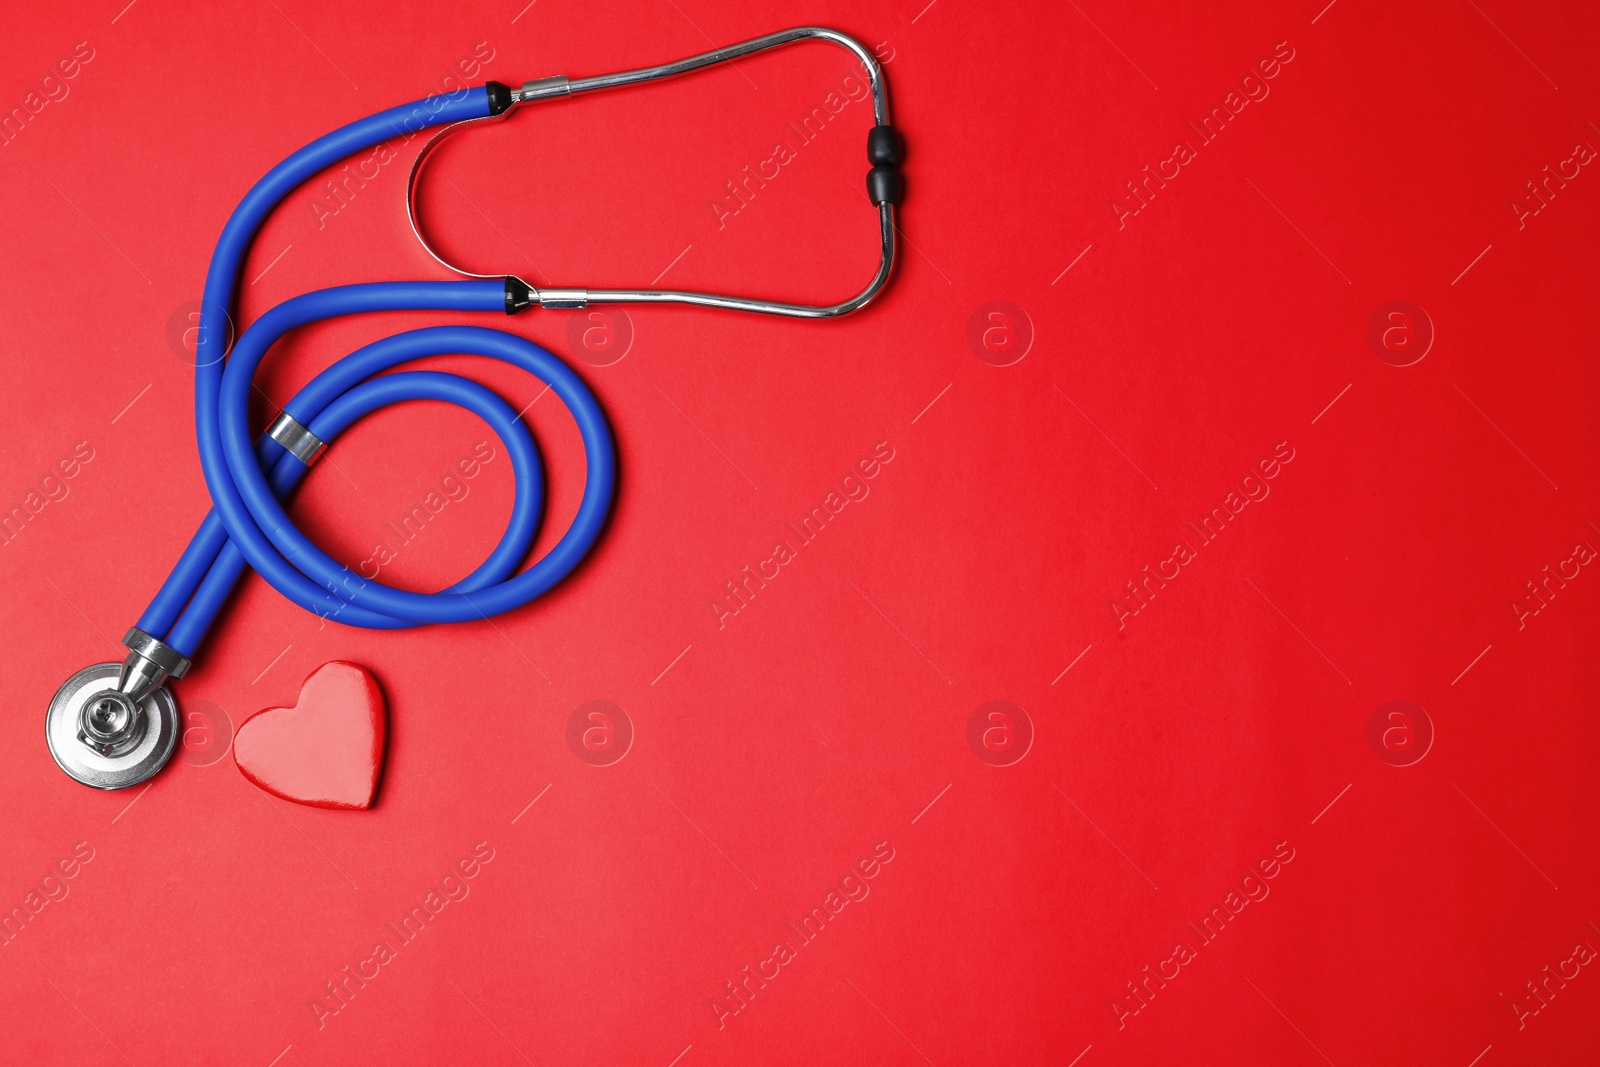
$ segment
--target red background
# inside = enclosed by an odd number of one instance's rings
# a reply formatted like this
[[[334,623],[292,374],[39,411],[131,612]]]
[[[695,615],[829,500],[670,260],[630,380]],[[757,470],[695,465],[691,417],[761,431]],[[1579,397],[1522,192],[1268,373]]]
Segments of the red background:
[[[1593,308],[1600,181],[1587,166],[1522,226],[1510,204],[1582,142],[1600,147],[1599,15],[1585,5],[1488,1],[1298,3],[782,5],[670,0],[627,5],[109,2],[14,7],[0,18],[0,106],[17,107],[84,40],[94,55],[2,150],[0,504],[18,506],[80,441],[94,456],[0,553],[8,744],[0,747],[0,907],[15,908],[81,840],[94,856],[0,953],[4,1059],[56,1063],[1020,1063],[1543,1064],[1593,1056],[1600,977],[1585,965],[1534,1014],[1526,983],[1599,941],[1595,704],[1600,581],[1583,568],[1534,616],[1510,605],[1581,542],[1600,547]],[[879,302],[846,321],[804,323],[688,309],[635,309],[626,358],[581,369],[617,426],[624,475],[610,531],[579,575],[536,604],[488,623],[387,634],[323,625],[250,577],[176,693],[198,729],[146,792],[96,793],[58,772],[39,729],[50,694],[78,666],[110,658],[208,505],[192,442],[191,373],[176,345],[222,221],[255,178],[302,143],[357,116],[431,92],[485,41],[480,81],[623,70],[805,22],[837,27],[885,49],[893,112],[910,145],[898,276]],[[844,52],[812,44],[650,88],[531,107],[442,151],[425,195],[441,239],[477,267],[581,286],[666,284],[818,300],[843,297],[871,273],[874,229],[860,192],[867,106],[854,103],[722,227],[708,205],[851,72]],[[389,693],[393,740],[376,809],[318,811],[269,799],[205,746],[336,657],[368,664]],[[486,434],[460,411],[413,403],[354,428],[307,483],[296,514],[335,553],[356,562]],[[319,227],[315,187],[292,195],[255,243],[241,315],[332,283],[446,276],[410,239],[401,196],[413,142]],[[445,585],[489,551],[510,507],[503,451],[384,573],[415,589]],[[720,628],[710,602],[881,441],[895,454],[822,536]],[[1108,604],[1284,441],[1295,455],[1254,503],[1123,626]],[[420,936],[322,1024],[312,1002],[482,841],[495,856]],[[710,1004],[883,841],[894,860],[737,1015]],[[1283,42],[1294,59],[1135,216],[1109,206]],[[274,353],[261,384],[275,400],[363,341],[445,315],[372,317],[301,331]],[[570,420],[549,397],[528,410],[555,483],[548,545],[574,511],[583,465]],[[620,763],[591,767],[566,742],[572,710],[597,698],[622,707],[636,735]],[[1368,319],[1392,299],[1420,305],[1437,335],[1419,363],[1394,367],[1367,342]],[[968,747],[968,718],[995,698],[1021,707],[1035,735],[1021,762],[993,767]],[[1368,720],[1391,699],[1421,706],[1435,735],[1420,763],[1394,767],[1368,740]],[[1190,929],[1277,848],[1294,856],[1211,944]],[[1182,939],[1198,954],[1136,1013],[1127,986]],[[534,312],[502,324],[571,356],[567,312]],[[994,299],[1014,306],[989,339],[1003,358],[968,343],[974,313]],[[539,384],[459,360],[521,408]]]

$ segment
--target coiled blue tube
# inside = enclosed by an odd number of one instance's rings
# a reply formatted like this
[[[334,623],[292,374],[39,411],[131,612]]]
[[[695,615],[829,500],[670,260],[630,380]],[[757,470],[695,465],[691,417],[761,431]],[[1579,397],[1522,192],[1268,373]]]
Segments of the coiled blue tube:
[[[331,317],[375,311],[433,309],[505,313],[503,281],[385,282],[346,286],[304,294],[265,312],[227,353],[225,325],[249,245],[272,208],[303,181],[351,153],[423,127],[489,115],[488,93],[482,87],[394,108],[343,127],[308,145],[272,169],[246,195],[223,229],[207,276],[196,349],[196,428],[201,464],[214,505],[137,626],[191,658],[247,564],[287,598],[312,612],[353,625],[382,629],[487,618],[525,604],[553,587],[578,565],[604,528],[615,488],[616,462],[611,429],[594,395],[567,365],[537,344],[503,331],[467,326],[431,327],[383,338],[337,361],[306,385],[283,409],[325,442],[377,408],[413,399],[448,400],[481,416],[505,443],[515,474],[515,501],[501,542],[470,575],[440,593],[424,594],[394,588],[362,576],[326,555],[296,528],[280,503],[306,474],[306,465],[269,438],[251,439],[248,412],[252,378],[269,349],[290,329]],[[517,365],[545,381],[571,410],[583,440],[588,471],[583,495],[572,525],[545,556],[519,575],[542,516],[543,479],[538,451],[524,424],[503,400],[478,383],[450,374],[421,371],[381,373],[410,360],[445,354],[475,354]]]

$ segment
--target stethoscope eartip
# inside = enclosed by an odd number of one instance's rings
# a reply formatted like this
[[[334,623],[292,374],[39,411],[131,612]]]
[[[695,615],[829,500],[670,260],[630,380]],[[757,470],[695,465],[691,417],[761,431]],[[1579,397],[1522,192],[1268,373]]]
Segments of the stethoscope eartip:
[[[160,771],[174,751],[180,726],[176,702],[167,687],[157,687],[137,701],[117,688],[124,664],[106,661],[80,670],[65,682],[53,697],[47,713],[46,738],[53,757],[62,770],[79,782],[100,789],[121,789],[142,783]]]

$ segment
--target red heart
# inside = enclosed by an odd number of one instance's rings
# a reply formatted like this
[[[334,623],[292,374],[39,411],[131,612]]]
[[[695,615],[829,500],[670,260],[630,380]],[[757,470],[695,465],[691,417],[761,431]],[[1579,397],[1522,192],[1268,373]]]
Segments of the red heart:
[[[246,778],[269,793],[294,802],[326,808],[357,810],[371,808],[382,767],[386,738],[386,702],[376,679],[365,668],[350,662],[332,661],[315,670],[304,682],[296,705],[265,709],[250,717],[238,730],[233,743],[234,761]]]

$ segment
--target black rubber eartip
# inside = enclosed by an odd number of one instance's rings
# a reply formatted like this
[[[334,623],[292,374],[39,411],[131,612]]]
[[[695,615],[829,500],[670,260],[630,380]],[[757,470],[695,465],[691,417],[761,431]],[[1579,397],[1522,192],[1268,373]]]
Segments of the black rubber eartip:
[[[867,154],[869,162],[874,166],[883,165],[896,166],[902,162],[904,157],[904,142],[896,129],[888,125],[876,125],[868,131]]]
[[[898,168],[904,157],[904,143],[898,132],[891,125],[879,124],[868,130],[867,155],[872,167],[867,176],[867,190],[869,198],[874,205],[886,203],[898,204],[903,198],[905,186],[904,179]]]
[[[884,203],[899,204],[903,197],[905,185],[903,176],[897,168],[886,164],[873,167],[867,174],[867,189],[869,200],[876,206]]]

